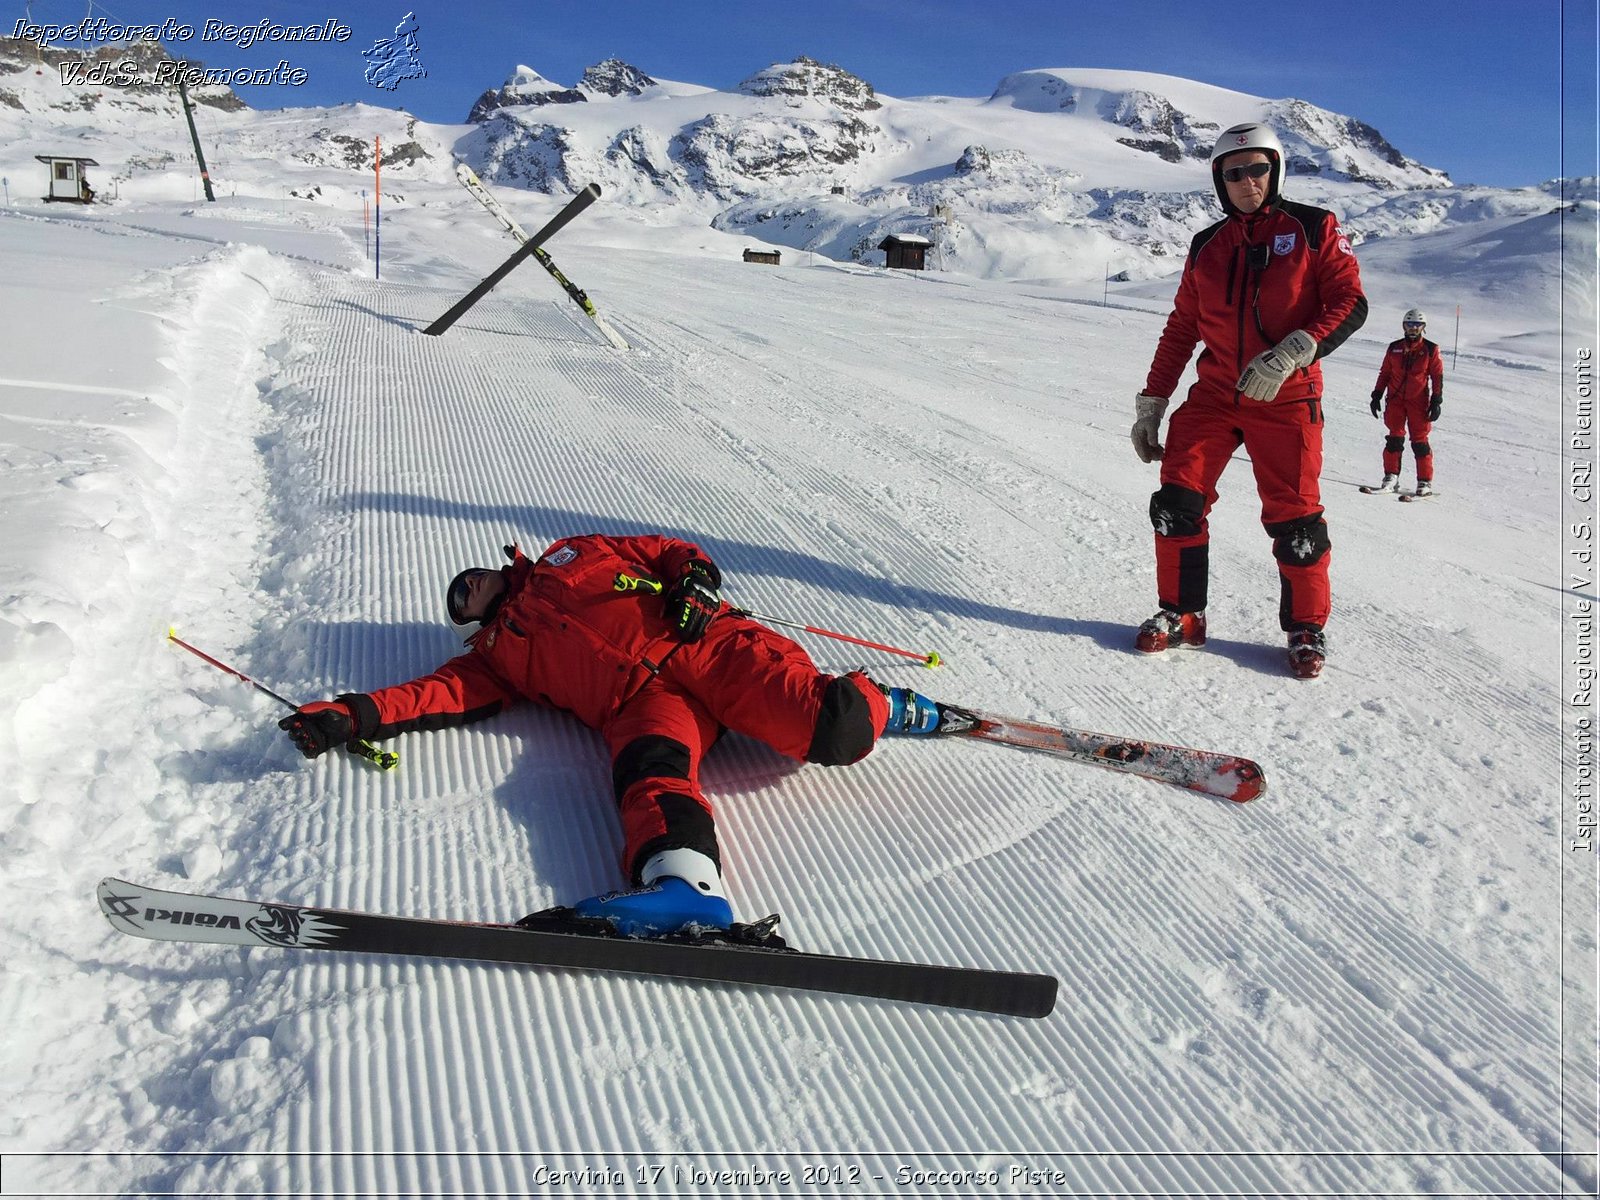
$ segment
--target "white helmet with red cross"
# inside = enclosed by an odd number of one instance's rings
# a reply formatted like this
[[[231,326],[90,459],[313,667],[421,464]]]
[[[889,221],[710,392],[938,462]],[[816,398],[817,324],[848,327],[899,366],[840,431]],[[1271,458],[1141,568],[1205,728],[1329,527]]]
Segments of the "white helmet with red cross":
[[[1217,139],[1210,158],[1210,164],[1215,190],[1224,209],[1230,213],[1236,212],[1228,197],[1222,176],[1223,162],[1228,156],[1245,151],[1259,151],[1267,157],[1271,167],[1266,198],[1262,207],[1270,206],[1279,198],[1284,172],[1284,151],[1278,136],[1266,125],[1256,122],[1249,122],[1236,125],[1224,131]]]

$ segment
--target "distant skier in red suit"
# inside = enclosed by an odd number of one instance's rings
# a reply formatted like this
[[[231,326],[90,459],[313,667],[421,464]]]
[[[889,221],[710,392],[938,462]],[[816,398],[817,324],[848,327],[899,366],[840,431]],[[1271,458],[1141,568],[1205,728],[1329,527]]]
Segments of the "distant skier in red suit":
[[[1387,402],[1381,413],[1388,431],[1383,452],[1383,479],[1376,488],[1362,488],[1369,492],[1398,492],[1405,435],[1408,431],[1416,466],[1418,496],[1431,495],[1434,462],[1429,438],[1433,422],[1437,421],[1442,410],[1442,356],[1438,346],[1423,336],[1427,320],[1421,308],[1412,308],[1403,316],[1403,337],[1389,344],[1371,398],[1371,413],[1376,419],[1387,392]]]

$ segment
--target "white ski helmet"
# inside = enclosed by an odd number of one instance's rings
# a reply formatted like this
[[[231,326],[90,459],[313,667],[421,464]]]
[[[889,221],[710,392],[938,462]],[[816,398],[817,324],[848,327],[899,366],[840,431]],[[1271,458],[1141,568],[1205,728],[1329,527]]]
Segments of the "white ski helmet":
[[[1408,310],[1404,315],[1403,320],[1403,324],[1415,323],[1419,324],[1426,325],[1426,317],[1424,311],[1415,307]]]
[[[1237,124],[1224,131],[1217,139],[1210,158],[1210,163],[1215,191],[1225,211],[1232,214],[1237,211],[1229,200],[1221,173],[1223,160],[1234,153],[1254,150],[1265,154],[1272,166],[1267,194],[1262,207],[1270,206],[1278,200],[1284,173],[1284,151],[1278,136],[1266,125],[1255,122]]]

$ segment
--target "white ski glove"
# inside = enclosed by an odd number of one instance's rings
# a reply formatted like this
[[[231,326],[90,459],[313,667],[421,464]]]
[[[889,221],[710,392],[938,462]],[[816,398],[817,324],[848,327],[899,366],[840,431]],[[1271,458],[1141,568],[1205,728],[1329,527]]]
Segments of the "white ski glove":
[[[1310,365],[1315,358],[1318,342],[1303,330],[1296,330],[1270,349],[1257,355],[1247,366],[1236,384],[1236,389],[1248,398],[1263,402],[1273,400],[1285,379],[1294,371]]]
[[[1169,403],[1168,399],[1149,395],[1142,392],[1135,396],[1136,420],[1131,430],[1131,439],[1136,453],[1142,462],[1148,463],[1163,458],[1164,447],[1159,440],[1160,421]]]

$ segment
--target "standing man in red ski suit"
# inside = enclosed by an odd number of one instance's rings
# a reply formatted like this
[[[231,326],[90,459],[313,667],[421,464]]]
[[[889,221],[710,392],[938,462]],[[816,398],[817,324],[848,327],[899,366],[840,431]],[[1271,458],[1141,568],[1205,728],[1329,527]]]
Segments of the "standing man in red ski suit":
[[[1320,500],[1323,413],[1320,359],[1341,345],[1365,320],[1367,308],[1355,257],[1334,213],[1281,199],[1285,155],[1278,137],[1263,125],[1247,122],[1221,134],[1210,158],[1215,190],[1228,217],[1195,236],[1143,391],[1137,396],[1132,441],[1141,461],[1161,460],[1161,485],[1151,499],[1160,610],[1140,627],[1135,645],[1147,654],[1204,642],[1208,573],[1208,515],[1217,497],[1216,482],[1242,444],[1250,458],[1280,578],[1280,626],[1287,632],[1289,669],[1300,679],[1319,675],[1326,655],[1323,633],[1332,606],[1328,574],[1331,545]],[[1160,420],[1196,346],[1202,343],[1197,380],[1170,420],[1165,447],[1159,440]]]
[[[1387,431],[1383,454],[1383,478],[1379,486],[1362,488],[1369,493],[1398,492],[1403,447],[1408,429],[1416,467],[1417,483],[1416,496],[1432,495],[1433,461],[1429,437],[1433,422],[1438,421],[1442,408],[1442,357],[1438,346],[1425,338],[1426,318],[1420,307],[1407,310],[1402,321],[1403,337],[1389,344],[1371,398],[1371,413],[1376,419],[1387,391],[1387,403],[1382,412]]]
[[[700,759],[726,728],[751,736],[792,759],[838,766],[863,759],[883,732],[927,733],[937,722],[937,706],[909,689],[883,689],[860,671],[837,677],[822,674],[799,645],[728,608],[720,599],[721,572],[695,544],[661,535],[618,537],[591,535],[557,540],[534,562],[511,545],[506,569],[470,568],[457,575],[447,591],[447,610],[458,627],[479,623],[466,652],[411,682],[307,705],[280,723],[308,758],[357,738],[378,738],[481,720],[522,699],[568,711],[607,740],[625,844],[624,868],[634,889],[584,900],[577,915],[607,919],[625,936],[655,936],[693,926],[727,929],[733,917],[723,890],[712,806],[699,788]]]

